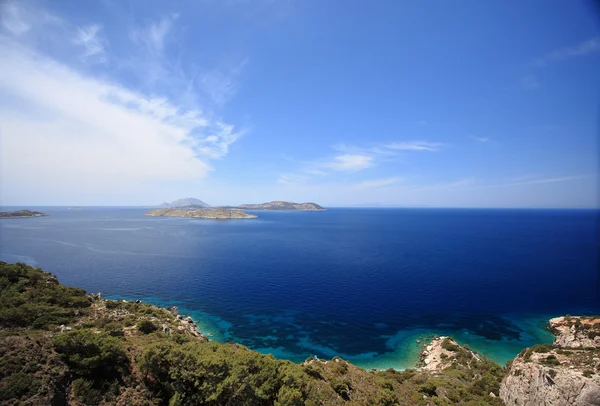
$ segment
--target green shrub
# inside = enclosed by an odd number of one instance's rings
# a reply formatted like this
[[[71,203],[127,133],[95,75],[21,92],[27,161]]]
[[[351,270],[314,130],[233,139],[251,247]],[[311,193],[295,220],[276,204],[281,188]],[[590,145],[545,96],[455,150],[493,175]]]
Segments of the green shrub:
[[[560,363],[555,355],[551,354],[552,355],[548,355],[545,359],[541,360],[541,364],[542,363],[546,365],[551,365],[556,366],[560,365]]]
[[[76,330],[56,336],[53,340],[53,344],[55,349],[77,377],[86,377],[98,380],[111,380],[120,379],[129,372],[129,360],[120,346],[119,340],[104,333],[97,334],[87,330]]]
[[[460,347],[457,345],[452,343],[452,341],[448,338],[444,338],[441,345],[443,349],[447,350],[448,351],[454,352],[458,351]]]
[[[107,309],[114,309],[119,307],[120,305],[118,301],[110,300],[105,300],[104,303]]]
[[[137,325],[138,330],[144,334],[149,334],[157,330],[158,330],[158,326],[154,323],[148,320],[141,320]]]
[[[22,373],[24,372],[18,372],[6,378],[3,382],[4,385],[0,386],[0,400],[4,401],[14,399],[20,399],[24,396],[29,396],[36,393],[39,383],[32,374]]]
[[[376,393],[374,404],[376,405],[387,406],[398,405],[399,403],[398,395],[392,390],[385,388],[380,390]]]

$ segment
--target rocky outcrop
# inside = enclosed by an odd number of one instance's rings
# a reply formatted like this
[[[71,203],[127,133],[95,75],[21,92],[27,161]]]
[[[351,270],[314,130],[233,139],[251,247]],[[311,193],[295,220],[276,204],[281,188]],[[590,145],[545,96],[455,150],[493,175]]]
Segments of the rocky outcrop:
[[[549,328],[556,336],[554,345],[564,348],[600,348],[600,317],[574,317],[566,316],[554,318],[549,321]]]
[[[572,405],[585,406],[600,405],[600,347],[598,340],[600,336],[600,317],[559,317],[549,321],[549,328],[557,335],[554,344],[538,345],[524,350],[510,363],[500,389],[500,396],[507,405],[532,405],[565,406]]]
[[[448,368],[458,362],[464,362],[468,368],[470,362],[477,362],[482,360],[481,355],[476,352],[458,344],[453,338],[442,336],[440,337],[434,337],[432,341],[428,344],[423,345],[420,356],[420,360],[418,366],[421,370],[430,371],[440,371]]]
[[[173,209],[168,208],[164,209],[151,210],[145,214],[148,216],[155,216],[178,217],[194,218],[217,219],[246,219],[257,218],[256,215],[246,213],[242,210],[236,209],[214,208],[194,209],[190,210],[184,209]]]

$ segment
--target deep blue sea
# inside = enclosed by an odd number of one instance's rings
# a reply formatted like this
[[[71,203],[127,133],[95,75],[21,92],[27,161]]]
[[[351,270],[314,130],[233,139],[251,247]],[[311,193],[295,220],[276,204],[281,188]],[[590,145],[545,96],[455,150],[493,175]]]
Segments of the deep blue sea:
[[[409,368],[417,361],[420,341],[432,334],[449,334],[502,364],[526,346],[553,340],[544,327],[548,318],[560,315],[600,313],[598,210],[409,209],[332,209],[322,212],[257,212],[258,220],[215,220],[144,217],[144,208],[32,208],[48,213],[48,218],[0,219],[0,261],[24,262],[55,273],[61,282],[114,298],[140,299],[164,306],[173,304],[197,320],[202,330],[218,341],[234,340],[259,351],[300,362],[312,354],[325,359],[338,355],[366,368]]]

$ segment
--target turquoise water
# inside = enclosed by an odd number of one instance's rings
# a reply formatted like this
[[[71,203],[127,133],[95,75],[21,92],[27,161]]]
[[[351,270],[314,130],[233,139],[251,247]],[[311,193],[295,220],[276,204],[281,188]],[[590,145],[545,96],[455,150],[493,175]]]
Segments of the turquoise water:
[[[433,334],[452,336],[501,364],[514,357],[522,348],[554,339],[544,328],[548,319],[559,315],[600,313],[598,274],[598,210],[453,210],[431,209],[331,209],[324,212],[258,212],[258,220],[232,221],[144,217],[145,208],[86,208],[74,211],[63,208],[36,208],[50,215],[44,218],[4,220],[0,222],[0,260],[27,262],[57,274],[62,283],[78,286],[111,297],[141,299],[162,306],[175,305],[198,321],[202,331],[218,341],[234,340],[259,351],[299,362],[310,356],[328,358],[337,355],[365,368],[409,368],[415,365],[422,342]]]

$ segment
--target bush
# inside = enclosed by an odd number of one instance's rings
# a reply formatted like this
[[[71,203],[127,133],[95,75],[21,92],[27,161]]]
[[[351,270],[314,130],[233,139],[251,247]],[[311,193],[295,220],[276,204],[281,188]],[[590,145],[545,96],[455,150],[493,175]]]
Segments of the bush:
[[[560,365],[560,363],[555,355],[551,354],[552,355],[549,355],[543,360],[540,362],[546,365],[551,365],[556,366]]]
[[[114,309],[120,306],[118,301],[109,300],[105,300],[104,303],[107,309]]]
[[[460,347],[457,345],[452,343],[452,342],[449,338],[445,338],[442,342],[442,345],[441,343],[442,348],[448,351],[454,352],[458,351]]]
[[[35,394],[39,385],[38,381],[31,374],[27,374],[22,372],[18,372],[10,376],[3,381],[4,385],[0,387],[0,400],[20,399],[24,396]]]
[[[152,322],[148,320],[142,320],[144,321],[140,321],[137,325],[138,330],[144,334],[149,334],[157,330],[158,330],[158,326]]]
[[[88,330],[76,330],[56,336],[53,341],[54,348],[58,352],[76,377],[85,377],[97,380],[122,380],[122,377],[129,372],[129,360],[125,352],[121,349],[119,340],[104,333],[96,334]]]
[[[76,288],[65,287],[53,282],[48,283],[49,275],[44,273],[40,270],[23,264],[8,264],[0,261],[0,306],[0,326],[9,327],[32,327],[38,329],[48,329],[54,326],[70,323],[75,320],[75,309],[81,314],[85,313],[85,309],[91,305],[84,290]]]

